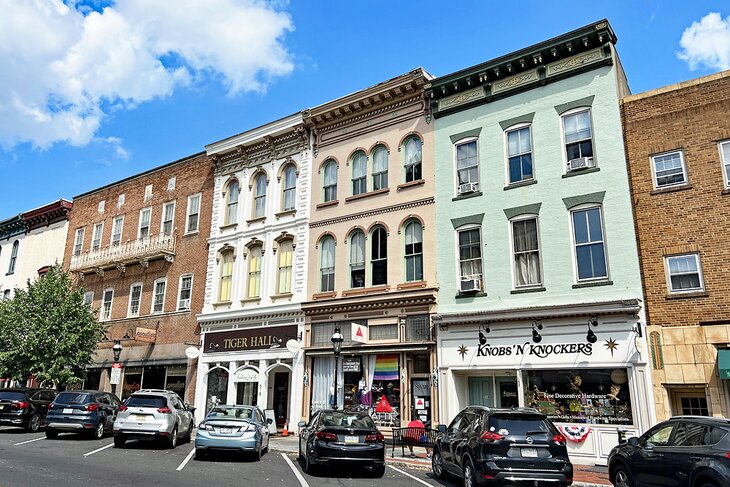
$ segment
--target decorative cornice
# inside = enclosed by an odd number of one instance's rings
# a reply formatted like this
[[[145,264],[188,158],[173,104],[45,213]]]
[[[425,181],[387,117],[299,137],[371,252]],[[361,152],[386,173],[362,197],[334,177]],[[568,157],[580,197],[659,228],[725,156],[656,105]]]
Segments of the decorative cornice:
[[[316,221],[309,224],[310,228],[316,228],[333,225],[344,222],[366,218],[382,214],[394,212],[427,205],[434,204],[435,200],[433,196],[428,198],[412,201],[387,207],[379,208],[357,213],[345,215],[325,220]]]
[[[22,218],[26,223],[29,231],[61,221],[68,220],[70,212],[73,206],[72,202],[61,199],[57,201],[36,209],[23,213]]]
[[[308,316],[347,312],[393,308],[402,308],[415,306],[434,305],[437,300],[437,288],[427,288],[392,291],[370,296],[354,296],[319,300],[302,303],[302,311]]]
[[[15,236],[27,233],[27,223],[23,220],[22,214],[10,218],[0,222],[0,240],[6,239]]]

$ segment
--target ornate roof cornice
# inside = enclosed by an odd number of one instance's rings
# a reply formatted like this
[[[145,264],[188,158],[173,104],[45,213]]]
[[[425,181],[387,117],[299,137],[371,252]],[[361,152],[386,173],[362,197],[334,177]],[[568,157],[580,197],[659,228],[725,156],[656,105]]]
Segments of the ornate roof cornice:
[[[27,233],[27,225],[21,214],[2,221],[0,221],[0,241],[15,236]]]
[[[22,214],[22,218],[26,223],[29,231],[61,221],[68,220],[69,214],[73,206],[72,202],[62,199],[36,209],[28,211]]]
[[[427,205],[434,204],[435,200],[433,196],[427,198],[421,199],[381,208],[378,208],[357,213],[349,214],[325,220],[316,221],[309,224],[310,228],[316,228],[333,225],[338,223],[366,218],[382,214],[394,212]]]
[[[416,290],[401,290],[364,296],[356,296],[333,298],[306,302],[302,303],[302,311],[308,316],[357,311],[372,310],[388,308],[420,306],[436,304],[438,288],[429,287]]]

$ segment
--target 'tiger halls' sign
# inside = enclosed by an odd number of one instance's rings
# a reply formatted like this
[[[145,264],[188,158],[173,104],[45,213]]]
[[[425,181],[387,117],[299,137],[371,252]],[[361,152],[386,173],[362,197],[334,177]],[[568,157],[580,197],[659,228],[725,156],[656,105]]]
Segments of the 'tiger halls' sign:
[[[241,329],[224,332],[220,332],[206,333],[204,340],[204,353],[265,349],[270,348],[275,344],[284,349],[287,340],[297,338],[297,325],[288,325],[286,326],[265,327],[248,329]]]

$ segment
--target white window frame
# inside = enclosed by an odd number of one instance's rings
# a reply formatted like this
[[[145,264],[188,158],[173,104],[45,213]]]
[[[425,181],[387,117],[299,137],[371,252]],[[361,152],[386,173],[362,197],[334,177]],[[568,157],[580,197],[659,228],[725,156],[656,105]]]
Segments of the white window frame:
[[[481,288],[476,292],[484,292],[486,288],[485,277],[483,240],[482,229],[481,225],[470,224],[459,227],[455,231],[455,253],[456,259],[457,293],[461,294],[461,282],[463,277],[461,273],[461,263],[459,234],[466,231],[477,230],[479,237],[479,242],[478,247],[480,251],[481,269],[481,275],[477,276],[481,282]]]
[[[650,160],[652,175],[653,188],[659,190],[667,188],[671,188],[684,186],[689,183],[688,178],[686,163],[683,149],[677,149],[673,150],[651,155]],[[679,153],[683,178],[683,182],[662,185],[658,185],[656,170],[656,158],[673,154]]]
[[[185,234],[189,234],[198,233],[200,226],[200,219],[202,199],[202,193],[196,193],[188,196],[187,201],[186,217],[185,226]],[[190,229],[190,218],[193,214],[191,212],[191,203],[195,197],[198,199],[197,207],[198,205],[197,214],[197,220],[195,229]]]
[[[403,166],[404,170],[403,179],[404,183],[416,182],[422,180],[423,180],[423,141],[418,135],[411,135],[405,139],[402,147],[404,162]],[[407,159],[408,155],[407,148],[408,144],[413,141],[417,141],[420,146],[421,157],[419,161],[411,164],[410,165]],[[419,169],[421,176],[418,180],[414,177],[410,182],[408,178],[409,167],[414,175],[416,166],[420,166]]]
[[[603,209],[603,205],[588,203],[589,204],[579,205],[570,209],[568,213],[569,215],[570,235],[573,258],[573,263],[575,282],[578,284],[610,281],[611,277],[609,255],[607,244],[607,238],[605,224],[605,219]],[[579,279],[579,275],[577,249],[575,238],[575,230],[573,220],[573,213],[577,211],[583,211],[592,209],[598,207],[601,218],[602,242],[604,251],[604,255],[606,267],[606,277],[601,277]]]
[[[350,161],[351,165],[350,178],[350,192],[352,196],[362,195],[368,193],[368,183],[369,165],[369,158],[364,150],[358,150],[351,156]],[[355,158],[360,155],[361,153],[364,160],[365,168],[364,174],[355,178]],[[364,180],[364,188],[362,192],[355,193],[355,181]]]
[[[319,292],[334,292],[335,288],[336,255],[336,241],[332,235],[326,235],[321,238],[318,245],[319,268],[318,277],[319,282],[318,286]],[[322,279],[325,274],[323,271],[326,269],[329,271],[330,267],[323,267],[324,243],[326,239],[331,239],[333,248],[332,272],[326,274],[327,276],[332,275],[332,289],[323,289],[322,284]]]
[[[168,206],[172,205],[172,216],[170,232],[166,235],[173,235],[175,228],[174,220],[175,221],[176,202],[177,201],[174,200],[163,203],[162,207],[162,211],[160,227],[160,234],[166,233],[164,231],[165,220],[166,214],[166,210]]]
[[[388,176],[390,160],[389,161],[390,152],[386,146],[382,145],[378,145],[371,151],[371,172],[370,176],[371,180],[371,186],[373,191],[385,189],[389,188]],[[383,171],[375,172],[376,154],[380,151],[384,152],[385,156],[385,170]],[[376,188],[376,179],[379,187]]]
[[[452,152],[453,150],[453,165],[455,180],[454,193],[458,195],[458,189],[461,183],[459,181],[458,156],[458,147],[467,144],[474,142],[476,147],[476,157],[477,181],[469,181],[469,183],[477,183],[477,191],[481,190],[481,177],[480,170],[481,172],[480,158],[479,137],[466,137],[453,143]]]
[[[291,211],[296,210],[296,200],[297,186],[298,180],[297,169],[295,165],[290,163],[286,166],[282,172],[281,183],[281,211]],[[293,171],[294,177],[293,185],[287,188],[286,175],[289,170]],[[291,208],[286,208],[286,197],[288,191],[294,193],[293,202]]]
[[[424,246],[423,225],[418,219],[411,219],[406,221],[402,228],[403,238],[402,242],[403,250],[403,275],[405,282],[420,282],[424,280],[425,265],[424,260]],[[408,229],[411,224],[420,229],[420,242],[421,248],[420,252],[413,252],[409,254],[407,251],[408,245]],[[409,258],[417,261],[420,255],[420,269],[421,279],[415,279],[415,264],[414,267],[414,279],[408,279],[409,262]]]
[[[194,275],[192,273],[188,273],[180,276],[178,290],[177,311],[186,311],[191,309],[192,292],[193,288]],[[181,307],[182,295],[183,288],[182,285],[184,279],[190,277],[190,289],[189,287],[190,295],[187,299],[188,303],[188,307]]]
[[[168,192],[171,192],[175,190],[176,186],[176,176],[171,176],[173,177],[168,178],[167,189]]]
[[[110,246],[120,245],[122,241],[123,228],[124,222],[124,214],[119,216],[115,216],[112,220],[112,229],[110,237]],[[115,243],[114,238],[117,228],[119,231],[119,241]],[[119,224],[116,223],[119,222]]]
[[[723,151],[723,146],[727,145],[729,154],[730,152],[730,140],[723,140],[718,143],[718,147],[720,154],[721,167],[723,172],[724,186],[726,189],[730,189],[730,158],[725,158],[725,155]]]
[[[135,282],[130,285],[128,306],[127,317],[138,317],[140,314],[142,298],[143,286],[143,282]],[[137,309],[136,313],[132,311],[132,302],[133,288],[138,285],[140,289],[139,301],[137,305]]]
[[[523,182],[536,180],[535,168],[534,145],[532,123],[521,123],[510,126],[503,131],[504,154],[505,162],[505,184],[506,186],[518,184]],[[528,128],[529,132],[531,161],[532,167],[532,177],[523,179],[513,182],[510,179],[510,166],[509,141],[508,137],[509,133],[525,129],[523,128]],[[522,153],[518,155],[525,155]]]
[[[704,292],[705,290],[704,278],[702,268],[700,254],[697,252],[692,252],[690,253],[668,255],[664,256],[664,260],[665,272],[667,284],[667,288],[670,294],[680,294]],[[670,267],[669,262],[671,259],[678,258],[684,258],[688,257],[694,257],[697,267],[697,272],[700,283],[700,288],[695,288],[680,290],[675,290],[672,288]]]
[[[93,305],[94,296],[94,292],[92,291],[88,291],[84,293],[83,299],[83,303],[88,305],[91,306]]]
[[[225,187],[225,192],[223,214],[223,225],[233,225],[238,223],[239,209],[239,205],[241,201],[241,183],[235,176],[228,181]],[[231,187],[235,184],[238,188],[235,202],[231,202]],[[233,211],[233,215],[230,215],[231,206],[235,206],[235,210]]]
[[[145,186],[143,202],[147,202],[151,200],[153,195],[153,184],[150,184]]]
[[[167,278],[157,278],[154,282],[153,281],[151,311],[150,314],[159,314],[164,313],[165,301],[167,289]],[[156,298],[157,294],[157,287],[158,283],[164,283],[164,289],[162,295],[162,309],[158,311],[155,311]]]
[[[76,256],[83,254],[83,245],[85,234],[85,227],[80,227],[75,230],[74,243],[73,255]]]
[[[275,294],[292,294],[293,274],[295,251],[293,240],[285,240],[280,243],[276,258],[276,269],[277,273],[276,280],[276,290]],[[282,266],[281,259],[285,252],[281,251],[284,245],[291,245],[291,265],[287,266]],[[288,280],[284,280],[281,275],[283,270],[288,269],[289,269],[288,276],[289,276]],[[289,289],[282,290],[282,285]]]
[[[233,279],[235,268],[235,254],[233,250],[227,250],[220,253],[220,258],[218,268],[218,298],[219,302],[228,302],[232,301],[234,293],[233,284]],[[230,275],[223,275],[223,267],[225,264],[225,260],[228,255],[230,255],[231,263],[231,271]],[[222,295],[223,283],[224,278],[229,279],[229,294],[225,297]]]
[[[268,183],[267,174],[261,172],[254,176],[252,190],[252,219],[265,218],[267,213]],[[263,194],[260,194],[258,184],[259,180],[263,180],[264,182],[262,186]],[[263,201],[262,206],[261,213],[258,212],[258,204],[259,200]]]
[[[103,290],[102,297],[99,321],[107,321],[111,320],[113,308],[114,292],[114,288],[107,288]],[[108,316],[105,316],[105,310],[106,296],[107,292],[111,292],[111,298],[109,302],[109,309]]]
[[[247,271],[246,278],[246,299],[261,299],[262,293],[265,289],[263,280],[264,248],[263,244],[258,244],[248,248],[248,252],[246,267]],[[258,274],[258,290],[255,294],[252,288],[252,274]],[[260,259],[258,269],[258,271],[253,271],[253,263],[255,258]],[[254,257],[254,251],[258,251],[259,255]]]
[[[567,153],[567,143],[566,139],[564,118],[585,111],[587,111],[589,115],[590,126],[591,130],[591,139],[594,167],[599,167],[596,163],[597,159],[596,154],[596,145],[595,128],[593,123],[592,106],[582,106],[566,111],[560,115],[560,130],[562,147],[561,147],[563,163],[563,171],[565,175],[569,172],[567,164],[569,160]]]
[[[510,250],[513,290],[540,288],[544,285],[544,280],[542,256],[542,252],[539,216],[536,214],[521,214],[509,220],[509,230]],[[517,285],[517,274],[514,243],[514,223],[522,222],[526,220],[535,220],[536,228],[539,281],[538,283],[522,285]]]
[[[103,232],[104,228],[104,223],[103,221],[93,225],[92,234],[91,251],[97,251],[102,249]],[[98,236],[97,233],[97,228],[98,229]]]
[[[139,213],[138,230],[137,239],[148,238],[152,235],[150,231],[151,229],[152,217],[152,207],[147,207],[141,209]],[[143,219],[142,217],[143,213],[149,211],[148,230],[146,238],[142,236],[142,225]]]

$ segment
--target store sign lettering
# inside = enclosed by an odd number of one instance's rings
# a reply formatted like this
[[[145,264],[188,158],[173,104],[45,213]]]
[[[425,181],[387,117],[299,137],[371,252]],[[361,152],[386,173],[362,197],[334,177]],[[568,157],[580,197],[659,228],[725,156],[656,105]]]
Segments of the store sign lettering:
[[[487,344],[479,345],[477,352],[478,357],[522,356],[527,355],[545,358],[552,355],[571,354],[580,354],[588,356],[592,355],[592,343],[586,343],[543,344],[534,344],[527,342],[523,344],[515,344],[503,346],[491,346]]]
[[[283,326],[248,328],[244,328],[230,331],[206,333],[204,337],[203,352],[206,353],[240,351],[248,350],[267,349],[275,349],[288,353],[285,347],[287,340],[292,339],[296,339],[298,329],[297,325],[287,325]]]
[[[224,350],[247,348],[255,348],[271,346],[274,342],[275,335],[269,335],[267,336],[257,336],[228,339],[223,339],[223,346]]]

